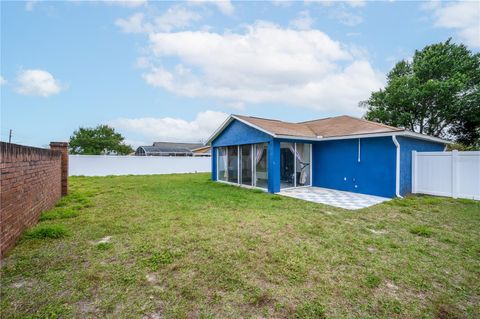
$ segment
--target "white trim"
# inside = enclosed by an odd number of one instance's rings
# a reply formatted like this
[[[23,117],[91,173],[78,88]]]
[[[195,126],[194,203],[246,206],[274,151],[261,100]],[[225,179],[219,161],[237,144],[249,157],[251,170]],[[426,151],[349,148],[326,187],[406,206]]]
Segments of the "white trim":
[[[297,144],[295,141],[294,146],[294,152],[293,156],[294,160],[294,187],[297,187],[297,155]]]
[[[237,145],[237,182],[240,184],[242,184],[241,181],[240,162],[240,155],[241,157],[240,152],[240,145]]]
[[[396,140],[396,135],[392,135],[392,140],[396,147],[396,176],[395,180],[396,180],[395,190],[396,196],[402,198],[402,197],[400,194],[400,143],[399,145],[397,138]]]
[[[358,142],[358,157],[357,159],[360,164],[361,160],[361,140],[359,137]]]
[[[226,184],[235,186],[242,187],[249,189],[258,189],[263,191],[268,192],[268,188],[263,188],[255,186],[251,186],[242,184],[235,183],[221,180],[218,180],[218,182]]]
[[[242,119],[234,115],[231,115],[232,118],[237,120],[243,123],[256,129],[274,137],[277,135],[273,133],[258,126]]]
[[[310,180],[310,186],[312,186],[313,180],[313,154],[312,156],[313,150],[313,144],[309,143],[308,145],[310,145],[310,178],[309,176]]]

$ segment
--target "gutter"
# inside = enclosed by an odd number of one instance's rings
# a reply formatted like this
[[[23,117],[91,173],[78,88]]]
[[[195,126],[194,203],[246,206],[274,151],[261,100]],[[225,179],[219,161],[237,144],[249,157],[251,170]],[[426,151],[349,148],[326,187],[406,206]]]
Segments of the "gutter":
[[[396,137],[396,135],[392,135],[392,140],[396,147],[396,179],[395,192],[397,197],[402,198],[403,198],[400,194],[400,145]]]

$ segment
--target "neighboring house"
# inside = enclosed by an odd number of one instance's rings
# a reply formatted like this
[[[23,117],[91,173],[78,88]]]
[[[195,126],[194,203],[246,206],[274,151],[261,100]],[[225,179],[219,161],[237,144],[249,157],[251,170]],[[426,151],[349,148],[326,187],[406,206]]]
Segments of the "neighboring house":
[[[194,156],[207,157],[211,156],[210,147],[204,145],[200,143],[184,143],[162,142],[154,142],[152,146],[142,146],[138,147],[135,153],[136,156]]]
[[[387,197],[401,196],[411,192],[411,165],[412,151],[443,151],[448,141],[382,124],[348,116],[341,116],[297,123],[292,123],[269,119],[235,115],[231,115],[207,141],[212,147],[212,180],[265,189],[274,194],[286,188],[308,186],[314,186]]]

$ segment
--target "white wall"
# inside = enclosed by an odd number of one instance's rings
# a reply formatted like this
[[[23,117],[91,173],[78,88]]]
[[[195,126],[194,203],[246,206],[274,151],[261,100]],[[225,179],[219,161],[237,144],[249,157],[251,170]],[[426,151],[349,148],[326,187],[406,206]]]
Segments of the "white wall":
[[[124,175],[138,175],[159,174],[182,173],[211,172],[211,157],[174,157],[152,156],[114,156],[92,155],[69,155],[69,176],[74,176],[78,175],[91,176]]]
[[[450,152],[418,152],[412,151],[412,193],[419,193],[451,197],[456,198],[467,198],[480,200],[480,152],[460,152],[456,151]]]

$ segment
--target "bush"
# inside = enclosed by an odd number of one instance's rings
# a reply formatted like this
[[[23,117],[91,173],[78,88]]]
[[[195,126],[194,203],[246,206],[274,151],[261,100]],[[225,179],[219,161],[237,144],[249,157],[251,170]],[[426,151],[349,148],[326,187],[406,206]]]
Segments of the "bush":
[[[26,232],[24,236],[27,239],[46,239],[50,238],[52,239],[56,239],[64,237],[69,233],[67,231],[63,226],[59,225],[48,225],[44,226],[38,226]]]

